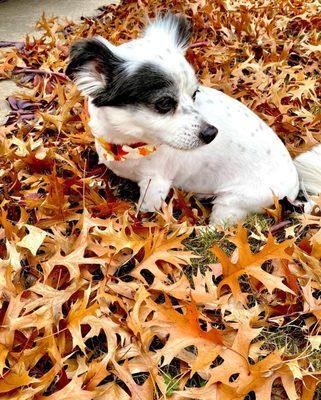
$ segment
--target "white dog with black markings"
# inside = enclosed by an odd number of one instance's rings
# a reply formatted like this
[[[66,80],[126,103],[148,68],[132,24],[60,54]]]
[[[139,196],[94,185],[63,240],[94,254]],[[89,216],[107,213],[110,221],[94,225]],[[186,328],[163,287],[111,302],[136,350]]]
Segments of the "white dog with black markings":
[[[297,198],[301,179],[307,191],[314,194],[321,192],[321,144],[292,160],[286,148],[271,128],[243,104],[219,91],[199,85],[191,65],[186,61],[184,54],[189,44],[191,33],[190,25],[184,17],[169,14],[162,18],[158,18],[147,27],[142,37],[116,47],[101,37],[81,40],[72,46],[70,62],[65,73],[74,78],[79,89],[89,100],[90,126],[96,138],[96,149],[101,156],[102,148],[98,138],[102,137],[110,143],[129,145],[138,142],[157,145],[156,151],[148,156],[133,160],[107,162],[100,158],[107,166],[118,175],[138,182],[141,193],[141,209],[145,211],[158,210],[172,186],[203,196],[214,197],[210,223],[233,223],[253,212],[259,212],[273,203],[273,193],[280,198],[287,196],[292,202]]]

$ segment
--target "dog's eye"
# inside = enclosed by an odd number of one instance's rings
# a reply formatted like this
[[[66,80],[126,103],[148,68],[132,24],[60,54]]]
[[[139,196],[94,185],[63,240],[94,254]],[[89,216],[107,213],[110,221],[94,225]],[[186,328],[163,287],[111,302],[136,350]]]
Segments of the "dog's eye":
[[[193,93],[192,98],[194,102],[196,98],[196,95],[199,91],[199,89],[198,89]]]
[[[164,114],[174,110],[177,104],[176,100],[172,98],[167,96],[160,99],[155,103],[155,107],[158,112],[162,114]]]

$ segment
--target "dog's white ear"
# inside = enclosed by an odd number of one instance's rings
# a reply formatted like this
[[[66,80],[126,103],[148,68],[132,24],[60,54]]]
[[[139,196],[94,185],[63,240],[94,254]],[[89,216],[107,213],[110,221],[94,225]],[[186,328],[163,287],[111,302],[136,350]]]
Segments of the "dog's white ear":
[[[70,77],[74,80],[79,90],[85,95],[95,96],[108,87],[108,82],[111,78],[113,74],[113,70],[124,62],[113,51],[113,46],[104,39],[96,36],[95,38],[79,40],[72,45],[70,53],[70,60],[65,72]]]
[[[169,45],[174,46],[180,50],[185,53],[189,45],[191,39],[192,33],[192,27],[189,21],[185,16],[181,15],[175,15],[168,13],[163,17],[159,16],[145,28],[144,37],[147,37],[153,41],[157,43],[162,43],[167,42]]]

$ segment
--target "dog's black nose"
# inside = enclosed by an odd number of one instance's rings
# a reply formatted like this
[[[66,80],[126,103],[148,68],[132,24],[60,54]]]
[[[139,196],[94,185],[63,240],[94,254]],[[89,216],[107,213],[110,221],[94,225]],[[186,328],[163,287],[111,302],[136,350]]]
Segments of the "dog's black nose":
[[[212,125],[207,125],[200,133],[200,138],[204,143],[208,144],[213,141],[216,136],[218,132],[217,128]]]

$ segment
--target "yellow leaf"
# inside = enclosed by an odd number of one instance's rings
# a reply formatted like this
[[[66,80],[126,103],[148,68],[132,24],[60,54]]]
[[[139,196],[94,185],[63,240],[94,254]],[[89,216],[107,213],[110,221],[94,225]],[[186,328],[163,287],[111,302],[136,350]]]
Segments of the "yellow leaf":
[[[17,247],[18,246],[29,249],[31,253],[35,256],[39,248],[42,244],[47,234],[46,232],[36,227],[31,225],[25,224],[24,226],[28,229],[29,233],[25,236],[24,236],[22,240],[17,243]]]
[[[313,350],[318,350],[321,344],[321,335],[317,335],[313,336],[309,336],[308,338],[309,343],[310,342],[312,349]]]
[[[28,385],[34,382],[37,382],[37,379],[30,377],[23,363],[19,361],[13,368],[3,375],[0,379],[0,393],[4,393],[26,385]]]

